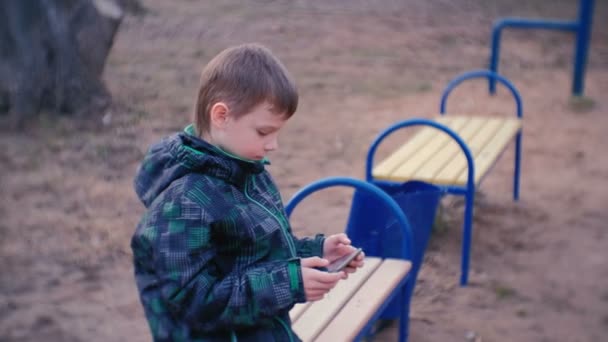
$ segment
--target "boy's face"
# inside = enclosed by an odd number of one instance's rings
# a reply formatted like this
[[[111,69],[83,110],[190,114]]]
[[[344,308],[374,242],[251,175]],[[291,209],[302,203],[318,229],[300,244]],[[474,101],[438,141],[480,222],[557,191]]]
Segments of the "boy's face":
[[[211,110],[211,121],[209,138],[211,143],[220,147],[230,153],[246,159],[255,160],[261,160],[270,152],[278,149],[278,135],[279,131],[287,121],[284,115],[273,113],[269,104],[265,102],[253,108],[250,112],[248,112],[236,118],[231,114],[228,106],[223,103],[216,103]]]

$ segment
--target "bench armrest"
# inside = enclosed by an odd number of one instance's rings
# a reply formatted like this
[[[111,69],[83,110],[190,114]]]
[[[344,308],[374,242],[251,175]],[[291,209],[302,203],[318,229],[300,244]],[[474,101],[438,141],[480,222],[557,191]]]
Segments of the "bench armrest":
[[[347,177],[330,177],[312,183],[306,186],[296,193],[288,202],[285,207],[286,215],[287,213],[288,219],[298,203],[299,203],[305,198],[313,193],[329,187],[340,186],[345,186],[354,188],[361,191],[366,192],[374,196],[386,204],[392,212],[403,232],[404,242],[402,255],[408,260],[412,260],[413,242],[413,237],[411,228],[407,218],[394,199],[382,190],[373,184],[356,179]]]
[[[440,112],[443,116],[446,110],[447,98],[454,88],[466,80],[477,78],[486,78],[489,80],[497,80],[508,88],[513,96],[516,103],[516,113],[518,118],[523,118],[523,109],[522,100],[518,90],[515,87],[509,80],[499,74],[489,70],[474,70],[461,74],[448,83],[442,94],[440,104]]]

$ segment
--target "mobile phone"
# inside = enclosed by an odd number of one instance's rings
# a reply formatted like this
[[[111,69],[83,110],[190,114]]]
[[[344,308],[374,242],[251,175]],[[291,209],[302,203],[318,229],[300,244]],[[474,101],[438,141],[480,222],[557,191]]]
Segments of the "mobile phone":
[[[362,252],[362,248],[357,248],[356,250],[351,253],[344,256],[334,261],[329,265],[327,267],[327,271],[331,273],[339,272],[343,270],[346,266]]]

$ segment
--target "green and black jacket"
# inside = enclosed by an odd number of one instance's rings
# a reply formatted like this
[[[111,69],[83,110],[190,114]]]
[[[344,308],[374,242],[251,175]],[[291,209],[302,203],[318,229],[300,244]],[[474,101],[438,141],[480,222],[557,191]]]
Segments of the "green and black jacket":
[[[323,235],[299,240],[293,236],[278,190],[262,162],[247,161],[232,156],[194,136],[191,125],[185,131],[166,138],[151,147],[138,171],[135,181],[136,192],[147,209],[136,229],[131,244],[134,256],[135,275],[141,300],[155,341],[300,341],[291,329],[288,311],[296,303],[305,301],[299,258],[322,255]]]

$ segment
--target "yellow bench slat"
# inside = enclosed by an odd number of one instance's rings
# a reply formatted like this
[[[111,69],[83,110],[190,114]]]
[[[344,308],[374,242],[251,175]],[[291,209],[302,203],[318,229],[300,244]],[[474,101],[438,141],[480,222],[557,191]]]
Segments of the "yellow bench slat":
[[[305,309],[293,322],[293,329],[300,338],[304,341],[312,341],[331,321],[334,317],[369,277],[378,268],[382,261],[380,258],[366,257],[364,266],[352,274],[350,274],[348,279],[339,282],[334,289],[328,293],[324,299],[310,304]]]
[[[475,184],[478,184],[481,179],[498,158],[500,154],[506,147],[510,141],[522,127],[520,119],[514,119],[504,119],[500,120],[500,126],[495,133],[477,152],[475,156]],[[460,175],[458,179],[458,183],[465,184],[467,179],[467,170],[465,169]]]
[[[311,302],[307,302],[305,303],[298,303],[289,311],[289,315],[292,322],[295,322],[305,311],[311,304]]]
[[[411,155],[415,153],[423,146],[434,138],[439,132],[438,130],[428,127],[421,130],[410,140],[394,152],[381,162],[373,169],[372,174],[374,178],[390,180],[394,170],[404,163],[407,162]]]
[[[455,184],[455,181],[462,171],[466,166],[466,159],[460,149],[458,148],[459,152],[452,156],[449,162],[443,166],[442,170],[433,177],[432,182],[438,184]],[[474,117],[468,123],[459,134],[459,135],[468,145],[470,140],[474,138],[477,133],[481,130],[486,121],[482,118]]]
[[[365,326],[372,316],[384,302],[397,285],[406,275],[411,270],[411,264],[409,261],[393,259],[385,259],[382,263],[335,317],[327,328],[318,336],[317,341],[349,341],[353,340],[357,333]]]
[[[474,137],[468,140],[467,145],[473,156],[476,156],[483,147],[497,132],[500,128],[504,121],[504,119],[496,118],[486,118],[483,125],[475,135]]]
[[[436,176],[451,159],[460,151],[460,147],[458,145],[452,138],[448,138],[449,142],[439,151],[435,154],[410,177],[410,179],[415,179],[424,181],[433,182]],[[455,117],[454,120],[442,122],[455,131],[460,136],[466,136],[471,133],[464,129],[466,124],[469,120],[469,118],[459,117]]]
[[[412,179],[417,170],[421,168],[424,164],[440,151],[452,140],[448,135],[443,132],[439,132],[432,140],[422,147],[391,174],[391,179],[404,179],[402,180]],[[458,117],[456,118],[446,118],[443,120],[446,125],[454,127],[458,129],[466,125],[469,119],[462,117]]]
[[[427,126],[418,132],[407,142],[372,169],[373,178],[397,181],[405,181],[411,178],[411,175],[406,172],[400,171],[396,171],[402,166],[411,162],[411,158],[419,153],[420,149],[425,147],[427,143],[434,141],[439,135],[443,133],[436,129]],[[443,116],[436,119],[436,121],[449,126],[460,127],[464,125],[468,119],[461,117],[447,117]]]
[[[442,185],[465,185],[467,180],[467,164],[466,159],[457,143],[439,130],[430,127],[420,131],[409,141],[375,168],[373,174],[374,178],[400,182],[416,179]],[[451,116],[440,116],[436,121],[446,125],[456,132],[465,142],[472,154],[475,165],[475,182],[477,185],[499,156],[509,142],[521,128],[521,120],[516,118],[479,117],[469,116]]]
[[[473,158],[476,166],[477,162],[475,160],[476,157],[485,144],[488,143],[497,132],[504,121],[504,119],[498,118],[483,118],[483,123],[477,129],[473,135],[465,139]],[[468,169],[466,159],[461,149],[458,153],[453,162],[445,166],[446,172],[440,174],[438,178],[442,175],[447,178],[443,179],[435,179],[436,183],[440,181],[444,184],[455,184],[462,185],[466,184],[466,177]],[[465,173],[464,181],[460,176]]]

